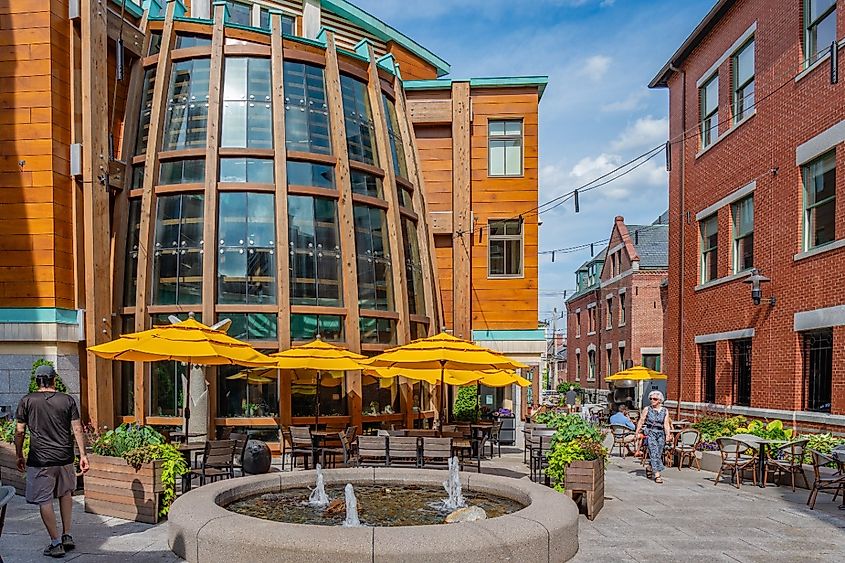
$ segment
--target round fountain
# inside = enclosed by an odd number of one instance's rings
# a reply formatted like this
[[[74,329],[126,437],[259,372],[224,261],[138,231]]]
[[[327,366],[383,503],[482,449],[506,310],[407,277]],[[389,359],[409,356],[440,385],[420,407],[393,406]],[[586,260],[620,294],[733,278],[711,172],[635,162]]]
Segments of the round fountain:
[[[324,561],[334,563],[368,561],[445,561],[480,562],[495,559],[534,561],[567,561],[578,551],[576,506],[567,496],[528,481],[475,473],[459,473],[456,459],[448,472],[419,469],[363,468],[276,473],[217,482],[186,493],[173,504],[168,519],[169,546],[177,555],[191,562],[230,562],[235,558],[256,563],[267,561]]]

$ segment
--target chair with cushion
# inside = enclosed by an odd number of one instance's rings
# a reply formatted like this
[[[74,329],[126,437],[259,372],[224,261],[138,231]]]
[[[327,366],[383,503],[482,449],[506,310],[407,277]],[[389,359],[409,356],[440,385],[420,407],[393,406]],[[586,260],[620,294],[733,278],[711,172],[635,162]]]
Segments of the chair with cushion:
[[[452,455],[452,438],[448,437],[422,437],[422,456],[421,463],[422,467],[429,468],[448,469],[449,460]]]
[[[418,442],[419,438],[415,437],[391,436],[388,440],[388,456],[390,466],[419,467]]]
[[[834,502],[841,491],[845,496],[845,476],[838,469],[834,475],[822,476],[821,468],[827,466],[837,466],[837,462],[833,457],[811,449],[809,451],[811,455],[814,475],[814,482],[807,503],[812,511],[814,508],[819,491],[832,491],[834,494],[832,499]]]
[[[629,448],[635,443],[635,433],[626,426],[619,424],[611,424],[610,427],[613,438],[613,444],[611,450],[618,448],[620,457],[625,458],[629,452],[630,454]]]
[[[689,459],[689,467],[691,468],[694,461],[698,470],[701,471],[700,461],[696,455],[696,452],[700,442],[700,432],[695,429],[689,429],[679,433],[677,437],[673,452],[678,455],[678,470],[682,468],[685,459]]]
[[[388,437],[379,435],[375,436],[365,436],[363,435],[358,437],[358,464],[361,466],[387,466],[389,462],[387,441]]]
[[[741,488],[742,472],[746,470],[751,470],[752,474],[752,481],[756,486],[756,477],[757,457],[754,455],[747,455],[745,452],[749,449],[749,445],[743,441],[732,438],[721,437],[716,439],[720,451],[721,459],[721,465],[714,482],[714,486],[718,484],[724,470],[729,470],[733,473],[732,477],[736,484],[736,488]]]
[[[305,469],[309,469],[310,462],[318,460],[312,460],[313,453],[313,444],[310,427],[290,426],[291,448],[290,452],[291,462],[292,471],[296,466],[296,460],[301,457]]]
[[[810,487],[803,469],[803,464],[804,454],[808,439],[800,439],[784,444],[770,451],[766,461],[766,466],[764,474],[764,487],[767,482],[769,469],[773,470],[779,477],[788,472],[791,479],[792,492],[795,492],[795,477],[797,473],[804,480],[805,488],[809,489]]]

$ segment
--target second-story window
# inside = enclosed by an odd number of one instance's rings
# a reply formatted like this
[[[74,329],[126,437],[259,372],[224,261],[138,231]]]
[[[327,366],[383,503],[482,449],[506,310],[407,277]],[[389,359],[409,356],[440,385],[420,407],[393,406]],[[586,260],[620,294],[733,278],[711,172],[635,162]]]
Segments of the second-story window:
[[[626,307],[626,293],[619,293],[619,326],[622,326],[626,324],[626,318],[627,314]]]
[[[717,215],[713,215],[708,218],[701,221],[700,225],[701,243],[701,282],[704,283],[718,278],[718,219]]]
[[[612,312],[613,300],[611,296],[606,299],[606,329],[610,330],[613,326],[613,316]]]
[[[734,241],[733,248],[733,265],[734,273],[736,273],[753,267],[754,212],[753,195],[736,202],[732,205],[733,227],[733,237]]]
[[[732,60],[733,84],[733,117],[735,124],[754,111],[755,101],[755,42],[753,38],[737,51]]]
[[[490,220],[489,225],[488,258],[488,277],[517,277],[523,275],[523,224],[521,220],[514,219],[512,220]]]
[[[323,68],[308,64],[286,60],[283,65],[285,104],[285,121],[286,149],[295,151],[327,154],[331,152],[328,110],[327,106]]]
[[[209,59],[195,59],[175,62],[172,69],[162,141],[162,151],[175,150],[206,146],[209,76]]]
[[[228,16],[226,22],[250,26],[252,25],[252,6],[249,4],[238,2],[230,0],[226,0],[226,4]]]
[[[291,36],[295,35],[295,17],[290,15],[283,14],[281,17],[281,26],[282,34]],[[271,29],[271,25],[270,10],[264,6],[260,7],[259,26],[260,27],[267,30]]]
[[[523,124],[521,120],[490,120],[488,124],[488,151],[489,155],[488,176],[521,176],[523,172],[522,168],[523,164]]]
[[[272,113],[270,97],[270,59],[230,57],[226,59],[223,98],[221,141],[221,147],[256,148],[272,148]]]
[[[385,109],[385,117],[390,147],[393,161],[394,171],[397,176],[403,178],[408,178],[407,165],[405,156],[403,143],[400,131],[394,102],[384,94],[382,94],[383,106]]]
[[[575,335],[578,339],[581,335],[581,313],[580,311],[576,311],[575,316]]]
[[[831,45],[836,39],[836,0],[804,0],[804,63],[805,67],[809,66],[827,53]]]
[[[807,250],[835,241],[836,201],[836,156],[834,150],[803,166],[804,197],[804,249]]]
[[[718,139],[718,95],[719,85],[718,74],[716,74],[702,85],[699,90],[700,110],[701,149],[706,148]]]
[[[346,75],[341,75],[341,86],[349,159],[372,165],[378,165],[378,160],[375,145],[374,123],[372,117],[369,95],[366,83]]]

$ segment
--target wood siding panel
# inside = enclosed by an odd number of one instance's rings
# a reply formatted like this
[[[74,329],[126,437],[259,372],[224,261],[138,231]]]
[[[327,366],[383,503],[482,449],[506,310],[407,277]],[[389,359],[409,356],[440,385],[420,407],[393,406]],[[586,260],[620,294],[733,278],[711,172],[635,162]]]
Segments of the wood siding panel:
[[[418,57],[396,43],[392,41],[387,43],[387,52],[392,53],[399,66],[401,76],[403,80],[413,80],[432,79],[437,78],[437,72],[434,66]]]

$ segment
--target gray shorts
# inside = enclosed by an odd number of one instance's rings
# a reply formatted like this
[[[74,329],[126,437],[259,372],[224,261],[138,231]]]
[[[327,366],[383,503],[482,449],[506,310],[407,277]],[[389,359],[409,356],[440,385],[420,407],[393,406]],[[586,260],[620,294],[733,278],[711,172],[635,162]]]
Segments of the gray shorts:
[[[53,499],[72,494],[76,486],[76,476],[73,464],[61,466],[39,467],[28,466],[26,477],[26,503],[39,505],[50,503]]]

